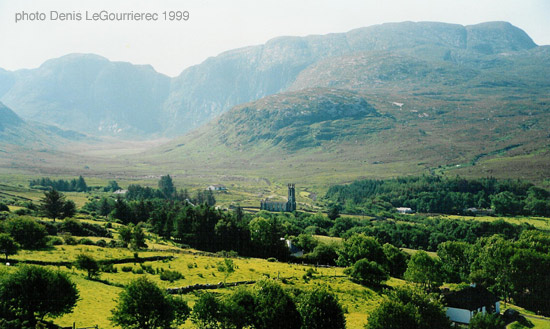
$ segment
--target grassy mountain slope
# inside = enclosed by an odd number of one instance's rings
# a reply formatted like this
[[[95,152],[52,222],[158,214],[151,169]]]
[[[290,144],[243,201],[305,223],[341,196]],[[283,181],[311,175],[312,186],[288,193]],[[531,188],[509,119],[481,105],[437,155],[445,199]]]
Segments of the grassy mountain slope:
[[[352,54],[325,58],[301,71],[288,91],[235,107],[209,124],[155,152],[152,159],[160,155],[168,161],[181,161],[186,166],[198,162],[212,172],[252,172],[278,179],[345,180],[354,177],[385,177],[397,174],[440,172],[459,173],[471,176],[521,177],[540,182],[550,174],[550,169],[542,164],[549,160],[550,138],[547,128],[550,123],[550,84],[546,78],[550,73],[549,47],[536,47],[524,33],[504,23],[492,23],[466,28],[470,30],[461,40],[461,29],[457,27],[456,37],[433,43],[416,41],[407,48],[391,50],[363,50]],[[456,42],[456,49],[442,53],[439,59],[422,55],[431,48],[436,55],[442,44]],[[398,36],[407,40],[408,34],[399,29],[401,34],[385,38],[392,45]],[[491,51],[478,45],[491,41],[495,32],[497,36]],[[505,166],[509,159],[519,163],[523,156],[525,165]],[[430,33],[425,38],[434,41]]]

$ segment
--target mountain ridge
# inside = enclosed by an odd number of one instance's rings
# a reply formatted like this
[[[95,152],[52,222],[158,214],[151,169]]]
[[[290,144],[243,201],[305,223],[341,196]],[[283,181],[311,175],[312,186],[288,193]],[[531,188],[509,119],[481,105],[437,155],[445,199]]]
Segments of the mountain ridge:
[[[122,137],[180,135],[205,123],[236,105],[288,90],[303,71],[321,60],[362,51],[398,51],[409,56],[441,61],[448,59],[468,61],[499,52],[531,49],[537,46],[524,31],[506,22],[491,22],[467,26],[434,22],[388,23],[355,29],[347,32],[301,37],[277,37],[261,45],[249,46],[224,52],[186,69],[178,77],[170,78],[155,71],[151,66],[135,65],[123,62],[112,62],[98,55],[72,54],[47,61],[36,70],[0,71],[0,99],[12,108],[24,118],[37,120],[63,128],[76,129],[95,135],[113,135]],[[88,63],[89,68],[75,66],[75,59]],[[49,85],[70,92],[61,94],[49,89]],[[88,80],[84,85],[82,75]]]

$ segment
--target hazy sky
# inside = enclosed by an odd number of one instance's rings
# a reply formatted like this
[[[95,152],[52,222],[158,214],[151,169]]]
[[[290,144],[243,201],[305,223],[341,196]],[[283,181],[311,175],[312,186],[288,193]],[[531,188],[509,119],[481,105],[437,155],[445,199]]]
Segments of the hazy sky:
[[[178,75],[184,68],[201,62],[224,51],[244,46],[264,43],[271,38],[283,35],[305,35],[347,31],[355,28],[388,22],[411,21],[438,21],[465,25],[497,20],[508,21],[524,30],[540,45],[550,45],[550,0],[340,0],[336,1],[320,0],[158,0],[154,1],[128,0],[0,0],[0,67],[9,70],[37,67],[46,60],[70,53],[95,53],[117,61],[127,61],[137,64],[150,64],[158,71],[171,76]],[[125,22],[85,21],[86,10],[90,15],[103,10],[110,12],[136,12],[159,13],[159,20],[146,22]],[[163,21],[163,11],[179,11],[190,12],[189,21]],[[51,21],[51,11],[62,13],[81,13],[81,21]],[[15,21],[16,13],[45,13],[46,21]]]

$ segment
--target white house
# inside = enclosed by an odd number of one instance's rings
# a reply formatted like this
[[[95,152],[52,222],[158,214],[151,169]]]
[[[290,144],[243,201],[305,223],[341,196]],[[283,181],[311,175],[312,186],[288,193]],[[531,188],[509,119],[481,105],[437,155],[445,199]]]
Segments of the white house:
[[[225,191],[228,189],[223,185],[219,184],[215,184],[207,187],[206,190],[217,191]]]
[[[446,314],[453,322],[465,324],[469,324],[474,315],[479,312],[486,313],[500,313],[500,304],[498,298],[486,289],[482,287],[477,287],[473,285],[460,291],[444,292],[444,303],[447,307]]]
[[[398,213],[405,214],[410,214],[414,212],[411,208],[407,207],[397,207],[396,209]]]

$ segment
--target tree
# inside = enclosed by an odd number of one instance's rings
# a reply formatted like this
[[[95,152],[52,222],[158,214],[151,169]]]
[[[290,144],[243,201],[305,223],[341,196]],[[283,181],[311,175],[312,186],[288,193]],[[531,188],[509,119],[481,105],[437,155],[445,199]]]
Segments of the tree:
[[[350,276],[353,281],[363,285],[374,286],[378,286],[383,282],[389,279],[389,275],[387,270],[377,263],[370,261],[366,259],[362,259],[357,261],[352,268],[346,271]]]
[[[505,191],[492,196],[491,195],[491,199],[492,207],[496,214],[507,215],[517,215],[522,212],[523,206],[520,200],[513,193],[508,191]]]
[[[133,227],[132,232],[132,238],[131,243],[133,248],[137,250],[143,248],[147,248],[145,231],[144,233],[143,229],[141,223]]]
[[[171,176],[170,178],[170,174],[165,176],[161,176],[161,177],[158,183],[158,188],[167,199],[172,199],[174,196],[176,191]]]
[[[228,258],[226,258],[222,261],[218,262],[217,267],[220,272],[224,273],[224,284],[225,284],[227,279],[235,270],[235,266],[233,260]]]
[[[8,260],[8,256],[17,254],[18,251],[20,246],[19,245],[9,234],[5,233],[0,233],[0,253],[4,254],[6,258],[6,262]]]
[[[421,284],[426,289],[432,289],[441,285],[443,281],[443,276],[441,267],[441,263],[438,259],[430,257],[426,252],[421,250],[414,254],[409,261],[407,269],[404,274],[404,278],[409,281]]]
[[[36,266],[22,266],[12,273],[6,275],[0,284],[0,309],[8,310],[9,315],[15,318],[27,321],[34,327],[37,320],[42,320],[45,316],[52,317],[57,317],[70,312],[75,305],[78,299],[78,291],[75,284],[71,282],[65,274],[59,272]]]
[[[390,293],[387,299],[378,306],[371,314],[365,327],[367,329],[400,329],[404,328],[411,329],[431,329],[435,328],[442,329],[451,329],[451,324],[445,313],[444,307],[435,296],[429,295],[421,291],[414,290],[409,288],[398,288]]]
[[[47,244],[47,232],[44,226],[38,223],[34,219],[26,217],[20,217],[11,219],[4,223],[4,231],[9,234],[23,249],[37,249],[45,247]]]
[[[409,257],[409,255],[398,248],[386,242],[383,246],[383,250],[385,255],[388,260],[388,267],[390,276],[401,278],[406,270],[407,268],[407,264]]]
[[[276,257],[279,259],[285,259],[288,255],[288,249],[285,244],[281,239],[284,235],[284,230],[279,219],[275,216],[268,219],[261,217],[256,217],[250,221],[249,226],[252,243],[256,246],[259,256],[268,257]]]
[[[231,325],[238,329],[252,327],[254,323],[256,309],[257,309],[256,297],[252,294],[250,290],[241,288],[236,291],[230,296],[229,296],[225,302],[225,309],[221,310],[223,311],[226,324]]]
[[[299,235],[293,240],[293,242],[296,246],[300,248],[306,253],[312,252],[319,243],[320,242],[316,239],[310,234],[307,234],[303,233]]]
[[[359,260],[364,258],[377,263],[383,266],[387,266],[387,259],[379,242],[374,238],[361,233],[362,234],[356,234],[345,240],[341,249],[338,261],[338,265],[343,266],[351,266]]]
[[[315,263],[327,265],[335,265],[338,257],[338,246],[335,244],[327,244],[321,243],[316,246],[312,253],[307,254],[307,259]]]
[[[99,265],[97,261],[92,257],[88,255],[84,254],[79,254],[77,257],[75,264],[77,268],[83,270],[87,271],[88,275],[88,279],[90,279],[98,275],[99,271]]]
[[[437,253],[442,263],[442,269],[444,272],[448,282],[457,283],[466,282],[470,273],[470,267],[471,263],[470,258],[470,253],[471,245],[465,242],[455,241],[447,241],[440,244],[437,249]]]
[[[468,328],[473,329],[504,329],[506,326],[505,322],[500,318],[500,315],[496,314],[483,313],[479,312],[479,313],[475,314],[471,320],[469,324]]]
[[[79,177],[76,183],[76,191],[81,192],[87,192],[88,190],[87,184],[82,176],[79,176]]]
[[[182,325],[189,316],[190,309],[183,300],[176,300],[145,277],[142,277],[133,281],[120,293],[116,307],[112,311],[111,323],[123,328],[136,329],[170,328],[172,324]]]
[[[119,235],[119,239],[127,246],[128,245],[132,242],[132,225],[126,226],[122,225],[124,226],[120,226],[118,230]]]
[[[223,309],[223,305],[212,293],[206,293],[201,295],[193,307],[193,311],[191,315],[191,319],[194,324],[199,328],[210,329],[216,329],[221,327],[220,324],[225,322],[225,313]]]
[[[64,204],[62,208],[62,214],[60,218],[69,218],[74,217],[74,216],[76,213],[76,206],[73,200],[67,200]]]
[[[257,290],[256,293],[257,308],[254,327],[259,328],[282,329],[297,329],[302,327],[302,319],[296,308],[294,301],[290,297],[278,284],[270,281],[262,281],[256,285]]]
[[[327,215],[329,219],[333,221],[340,217],[340,208],[338,205],[334,205],[329,208],[328,213]]]
[[[65,204],[65,196],[59,192],[55,189],[51,189],[50,191],[44,191],[44,197],[40,200],[41,204],[41,208],[43,212],[46,217],[51,218],[55,221],[56,218],[63,218],[63,212]]]
[[[336,297],[324,289],[315,289],[315,290],[301,294],[298,303],[298,309],[302,317],[303,324],[302,329],[346,329],[346,321],[343,310]]]

